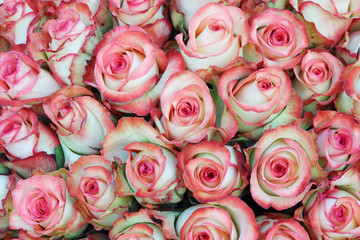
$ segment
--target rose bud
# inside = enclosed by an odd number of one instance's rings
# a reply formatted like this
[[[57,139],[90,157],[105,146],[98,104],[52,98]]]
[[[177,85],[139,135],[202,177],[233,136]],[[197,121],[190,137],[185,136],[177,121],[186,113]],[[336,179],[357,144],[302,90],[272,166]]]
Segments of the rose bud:
[[[322,163],[322,167],[327,171],[336,170],[342,170],[354,163],[359,159],[360,155],[360,130],[360,124],[355,118],[347,114],[334,111],[318,111],[313,121],[314,127],[314,131],[317,135],[317,145],[319,149],[318,154],[320,163]]]
[[[99,154],[101,148],[100,144],[109,130],[115,127],[112,121],[110,112],[98,101],[94,98],[90,90],[79,86],[74,85],[65,87],[54,93],[45,100],[43,106],[45,113],[55,126],[62,147],[65,155],[65,166],[70,166],[81,155]]]
[[[201,142],[193,145],[189,144],[178,154],[179,173],[183,178],[186,186],[193,194],[198,201],[203,203],[206,202],[218,200],[230,195],[239,196],[248,183],[248,178],[250,170],[249,164],[245,163],[245,159],[238,146],[233,147],[214,142]]]
[[[125,218],[118,219],[114,223],[114,225],[109,234],[111,240],[115,240],[138,239],[151,239],[158,240],[173,239],[177,239],[174,227],[175,218],[176,212],[160,212],[152,210],[144,209],[140,209],[138,212],[132,213],[129,212],[125,213]]]
[[[161,139],[171,144],[179,146],[188,142],[195,143],[204,139],[209,132],[210,128],[215,127],[215,106],[208,87],[202,79],[190,71],[182,71],[172,75],[165,85],[160,96],[160,104],[161,110],[155,109],[151,112],[151,116],[155,123],[161,134]]]
[[[322,188],[311,190],[305,197],[302,202],[303,205],[294,213],[296,219],[303,222],[307,228],[312,239],[335,240],[356,239],[360,239],[360,206],[359,202],[360,196],[360,190],[359,186],[360,178],[359,166],[355,166],[344,172],[338,177],[332,180],[329,185],[324,185]]]
[[[279,10],[274,8],[270,8],[265,11],[255,15],[249,19],[250,29],[250,42],[256,45],[262,56],[263,62],[266,67],[276,67],[284,69],[289,69],[294,67],[300,60],[304,49],[308,47],[309,43],[309,38],[307,35],[305,23],[296,18],[296,15],[287,10]]]
[[[22,107],[21,109],[3,109],[0,116],[0,150],[7,156],[9,160],[26,158],[42,152],[45,152],[50,155],[55,153],[54,149],[60,144],[55,132],[43,123],[39,121],[35,113]]]
[[[171,35],[172,27],[171,23],[167,19],[164,6],[165,0],[157,0],[153,1],[147,0],[143,1],[123,0],[125,1],[117,0],[109,0],[110,4],[109,7],[111,11],[115,17],[115,22],[119,25],[129,25],[142,27],[151,37],[153,42],[161,48],[162,48]]]
[[[195,205],[183,211],[178,218],[176,222],[176,230],[178,237],[182,240],[189,239],[207,239],[212,240],[223,239],[256,240],[259,234],[259,229],[253,212],[250,207],[247,206],[245,202],[234,196],[230,196],[226,198],[206,204]]]
[[[150,38],[141,27],[133,26],[118,26],[104,35],[104,39],[97,45],[94,55],[88,68],[88,73],[84,82],[96,88],[101,92],[104,103],[114,112],[134,113],[139,116],[145,116],[149,113],[151,109],[156,108],[156,103],[164,83],[165,83],[171,74],[185,68],[181,55],[177,52],[169,51],[167,55],[160,49],[154,45]]]
[[[294,206],[303,199],[306,194],[314,184],[318,184],[326,175],[318,165],[318,158],[315,147],[314,140],[310,134],[301,128],[291,125],[281,126],[274,129],[266,131],[254,147],[251,147],[245,150],[246,156],[249,158],[252,169],[250,180],[250,191],[253,198],[260,206],[266,209],[272,207],[280,211]]]
[[[304,111],[311,111],[315,113],[318,108],[325,107],[331,103],[335,98],[337,93],[341,91],[341,85],[340,76],[343,70],[343,67],[340,61],[327,50],[309,50],[304,55],[300,63],[293,68],[295,75],[293,79],[293,87],[301,97],[304,103]]]
[[[240,8],[232,6],[226,6],[214,3],[208,3],[197,11],[190,20],[188,33],[189,37],[188,41],[184,42],[183,37],[184,37],[183,33],[179,33],[175,38],[180,48],[180,52],[184,58],[187,69],[193,72],[201,69],[206,70],[214,66],[221,69],[225,69],[235,64],[238,59],[242,56],[242,48],[247,43],[249,36],[249,28],[245,14]]]
[[[256,220],[259,225],[260,229],[260,234],[258,240],[274,240],[278,239],[287,240],[310,240],[309,236],[307,232],[301,225],[300,223],[293,219],[289,216],[285,214],[277,213],[271,213],[267,212],[262,215],[256,217]]]
[[[26,104],[32,104],[40,101],[60,88],[60,86],[48,71],[40,68],[40,64],[34,61],[33,59],[18,51],[8,51],[0,53],[0,104],[11,106],[22,106]]]
[[[237,131],[244,136],[255,141],[259,139],[265,130],[279,126],[289,124],[301,117],[302,111],[302,103],[301,99],[291,87],[291,81],[289,77],[282,69],[274,68],[263,68],[257,71],[244,67],[237,67],[226,71],[222,74],[218,82],[218,87],[219,95],[224,102],[226,107],[223,113],[221,121],[221,125],[232,137]]]
[[[93,155],[91,156],[85,156],[81,157],[72,165],[68,175],[67,183],[69,194],[78,200],[75,205],[75,208],[79,210],[85,218],[85,221],[92,224],[96,230],[100,230],[104,228],[110,230],[112,227],[114,220],[124,217],[124,212],[128,210],[131,201],[128,197],[120,198],[115,195],[115,187],[114,176],[111,162],[100,156]]]
[[[93,53],[94,48],[102,36],[101,32],[98,26],[91,17],[92,14],[86,4],[78,3],[68,3],[62,2],[53,15],[55,17],[45,22],[41,32],[37,32],[30,35],[30,41],[27,48],[30,54],[35,60],[47,63],[55,78],[61,86],[72,85],[70,84],[83,85],[82,81],[85,73],[85,68]]]
[[[63,236],[67,238],[75,237],[80,235],[86,227],[84,220],[81,214],[74,209],[75,198],[71,197],[68,192],[65,181],[67,173],[66,169],[61,170],[47,174],[40,172],[34,172],[32,176],[25,180],[18,180],[15,188],[12,192],[14,210],[10,215],[9,224],[10,222],[10,229],[25,231],[30,237],[37,238],[42,236],[55,237]]]

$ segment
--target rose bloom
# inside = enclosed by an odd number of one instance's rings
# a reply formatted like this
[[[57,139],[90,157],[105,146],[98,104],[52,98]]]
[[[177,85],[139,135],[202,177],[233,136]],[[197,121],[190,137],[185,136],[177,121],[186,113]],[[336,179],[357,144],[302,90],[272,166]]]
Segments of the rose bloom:
[[[340,76],[343,70],[343,67],[340,61],[327,50],[318,50],[308,50],[304,55],[300,63],[293,68],[295,75],[293,82],[293,86],[304,102],[305,108],[309,107],[308,111],[316,112],[317,106],[325,106],[331,103],[335,99],[336,95],[341,89],[341,83]],[[310,104],[314,103],[315,107],[310,107]]]
[[[47,175],[38,172],[26,180],[18,180],[15,188],[12,192],[14,210],[11,214],[9,219],[10,229],[26,231],[29,236],[35,238],[43,236],[52,236],[57,237],[61,236],[70,237],[74,237],[80,235],[86,226],[83,218],[79,212],[74,209],[75,198],[71,197],[67,191],[65,178],[67,174],[67,170],[63,169]]]
[[[10,160],[17,159],[23,159],[32,156],[41,152],[45,152],[48,154],[53,154],[55,153],[54,149],[60,144],[55,132],[43,123],[39,121],[35,113],[22,107],[21,109],[3,109],[0,116],[0,149]]]
[[[125,213],[125,217],[120,219],[116,220],[113,225],[114,225],[109,234],[111,240],[143,239],[165,240],[166,239],[177,239],[174,227],[175,217],[175,212],[161,212],[145,209],[141,209],[137,212],[131,213],[129,212]]]
[[[171,35],[172,27],[171,23],[167,20],[164,7],[165,0],[144,0],[140,1],[126,0],[123,1],[119,0],[109,0],[110,4],[109,7],[111,11],[115,17],[115,20],[118,25],[129,25],[142,27],[151,37],[154,43],[158,45],[161,49],[162,48]]]
[[[348,29],[353,19],[354,18],[358,18],[360,13],[360,2],[357,0],[349,0],[344,2],[340,0],[325,1],[303,0],[289,0],[289,3],[293,6],[295,10],[299,12],[308,23],[316,31],[320,38],[320,43],[336,46],[343,35]],[[322,38],[326,38],[323,41]]]
[[[266,131],[254,147],[246,149],[246,154],[249,158],[252,169],[250,180],[250,191],[253,198],[260,206],[266,209],[272,207],[280,211],[294,206],[300,202],[313,185],[320,182],[326,175],[318,165],[318,158],[312,136],[304,130],[298,127],[290,125],[280,126],[274,129]]]
[[[111,230],[114,220],[124,217],[124,212],[128,210],[128,206],[132,203],[128,197],[120,198],[115,195],[115,186],[114,177],[112,166],[112,162],[108,161],[100,156],[92,155],[80,157],[72,166],[68,174],[67,183],[69,194],[78,200],[75,206],[82,214],[87,222],[91,223],[95,228],[97,230],[106,229]]]
[[[359,166],[355,166],[344,172],[338,177],[331,181],[329,185],[323,187],[323,188],[311,190],[305,197],[302,202],[303,204],[294,214],[297,219],[305,224],[311,235],[311,239],[338,240],[352,240],[359,239],[360,235],[360,204],[359,185],[360,177]]]
[[[40,68],[40,64],[35,61],[21,52],[17,51],[8,51],[0,53],[0,104],[11,106],[21,106],[38,102],[45,97],[61,88],[59,85],[48,71]]]
[[[74,162],[77,158],[73,154],[83,155],[98,154],[101,148],[100,144],[109,130],[115,127],[110,117],[111,115],[109,111],[98,101],[94,98],[90,90],[79,86],[74,85],[65,87],[54,93],[45,100],[43,106],[45,113],[55,126],[65,155],[65,165],[67,166]]]
[[[258,140],[262,134],[266,129],[273,128],[277,126],[289,124],[301,117],[302,111],[302,104],[301,99],[291,87],[291,81],[289,77],[282,69],[276,68],[265,68],[255,71],[246,67],[237,67],[226,71],[222,74],[218,82],[218,87],[219,95],[224,102],[226,108],[222,116],[221,125],[232,137],[237,132],[239,132],[249,139]]]
[[[356,119],[352,116],[347,114],[334,111],[318,111],[316,116],[313,121],[314,131],[317,135],[317,145],[319,149],[318,154],[323,167],[326,171],[337,170],[341,170],[354,163],[360,158],[360,143],[358,142],[360,139],[360,125]]]
[[[262,215],[256,217],[256,220],[259,225],[260,229],[260,234],[258,240],[274,240],[278,239],[287,240],[310,240],[308,233],[304,229],[299,222],[292,218],[288,215],[279,213],[273,213],[267,212]]]
[[[62,2],[56,10],[52,18],[45,22],[41,32],[37,32],[30,35],[30,41],[27,48],[30,54],[35,60],[47,63],[55,78],[61,86],[74,84],[79,85],[84,85],[82,82],[85,71],[85,67],[93,54],[93,50],[102,36],[101,32],[98,26],[91,17],[91,12],[86,4],[78,3],[70,3]]]
[[[207,86],[201,78],[189,71],[182,71],[172,75],[165,85],[160,96],[160,101],[161,111],[156,109],[151,112],[151,116],[160,132],[163,140],[180,147],[183,143],[190,142],[194,143],[201,141],[208,133],[210,128],[215,126],[215,108],[214,103]]]
[[[212,240],[223,239],[256,240],[259,234],[259,229],[253,212],[250,207],[247,206],[245,202],[234,196],[230,196],[219,201],[203,204],[195,205],[183,211],[178,218],[176,222],[176,231],[178,236],[181,240],[186,239],[207,239]]]
[[[189,144],[178,154],[179,173],[183,178],[186,186],[193,194],[196,199],[200,202],[214,201],[225,197],[229,195],[239,196],[247,184],[248,183],[249,169],[249,165],[245,161],[244,157],[239,148],[239,146],[232,147],[215,142],[201,142],[193,145]]]
[[[175,38],[180,48],[180,51],[185,61],[187,69],[193,72],[202,69],[207,69],[211,66],[215,66],[219,68],[227,68],[236,62],[241,55],[242,57],[242,47],[247,43],[249,36],[249,28],[245,14],[240,8],[233,6],[226,6],[214,3],[208,3],[197,11],[190,20],[188,34],[189,38],[187,42],[183,41],[184,36],[183,33],[179,33]]]
[[[119,112],[134,113],[140,116],[145,116],[155,107],[163,85],[171,74],[185,68],[183,61],[179,53],[171,51],[166,55],[163,51],[154,45],[150,38],[141,27],[134,26],[118,26],[104,35],[104,38],[96,47],[94,56],[91,63],[88,68],[88,74],[85,79],[84,82],[98,89],[101,93],[104,101],[112,111]]]
[[[250,42],[256,45],[258,49],[262,54],[263,62],[266,67],[276,67],[284,69],[289,69],[294,67],[300,60],[304,49],[308,47],[309,43],[309,38],[307,35],[305,23],[296,18],[296,15],[287,10],[279,10],[274,8],[270,8],[265,11],[255,15],[249,19],[250,29]]]

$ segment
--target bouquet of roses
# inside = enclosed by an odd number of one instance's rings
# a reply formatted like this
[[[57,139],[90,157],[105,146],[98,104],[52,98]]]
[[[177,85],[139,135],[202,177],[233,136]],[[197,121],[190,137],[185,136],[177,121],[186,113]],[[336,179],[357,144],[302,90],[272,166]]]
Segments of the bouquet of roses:
[[[304,240],[354,240],[360,238],[360,0],[352,0],[134,0],[2,0],[0,7],[0,238],[25,240],[40,239],[174,239],[215,240],[228,239],[251,240],[291,239]]]

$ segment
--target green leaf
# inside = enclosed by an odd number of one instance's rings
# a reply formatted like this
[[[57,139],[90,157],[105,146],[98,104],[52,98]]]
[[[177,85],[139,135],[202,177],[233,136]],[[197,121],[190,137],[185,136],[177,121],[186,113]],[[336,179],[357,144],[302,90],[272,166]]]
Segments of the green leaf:
[[[64,167],[64,155],[61,145],[59,145],[59,146],[55,148],[55,152],[56,162],[59,169]]]

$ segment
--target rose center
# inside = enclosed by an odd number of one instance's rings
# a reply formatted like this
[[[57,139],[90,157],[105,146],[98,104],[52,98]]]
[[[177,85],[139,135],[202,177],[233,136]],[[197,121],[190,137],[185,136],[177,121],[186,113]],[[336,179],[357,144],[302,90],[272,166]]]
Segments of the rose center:
[[[184,104],[180,104],[178,108],[178,112],[179,116],[184,117],[186,117],[193,114],[194,111],[192,106],[190,105],[192,104],[186,103],[182,103]]]
[[[339,130],[340,131],[336,131],[334,135],[335,145],[334,147],[340,150],[344,150],[347,149],[350,144],[350,138],[347,133],[344,132]]]
[[[212,31],[217,31],[225,29],[224,24],[225,23],[221,20],[216,19],[212,19],[208,25],[208,28]]]
[[[270,43],[275,46],[280,46],[288,44],[290,40],[290,38],[289,34],[285,29],[281,28],[275,28],[277,29],[273,29],[270,33]]]
[[[67,31],[67,30],[69,27],[71,22],[67,20],[61,20],[61,22],[60,20],[56,26],[56,30],[59,31]]]
[[[349,215],[349,213],[346,207],[342,205],[341,205],[334,208],[333,209],[331,213],[330,219],[333,225],[336,226],[340,226],[344,224],[346,222]]]
[[[87,182],[84,187],[84,192],[91,195],[95,195],[99,193],[99,188],[98,184],[95,180],[91,180]]]
[[[148,161],[143,161],[139,164],[139,168],[138,171],[140,176],[144,177],[148,176],[152,174],[154,170],[152,164]]]
[[[7,77],[14,75],[14,72],[15,74],[18,68],[18,61],[14,59],[13,61],[8,62],[5,66],[4,76]]]
[[[271,88],[274,87],[273,83],[271,82],[267,79],[265,79],[257,81],[257,85],[260,90],[266,90]]]
[[[121,71],[127,67],[127,62],[125,58],[121,55],[120,54],[116,54],[116,56],[114,56],[110,64],[111,71],[114,73],[117,73]]]
[[[286,174],[287,170],[287,164],[285,162],[281,161],[282,162],[276,162],[271,165],[271,168],[273,176],[277,178],[281,178],[282,177]]]
[[[38,199],[37,199],[33,207],[34,207],[35,212],[34,210],[33,213],[34,218],[41,220],[46,218],[49,214],[50,212],[49,207],[46,200],[44,198],[40,198]]]
[[[208,233],[204,231],[202,232],[197,233],[194,239],[197,240],[206,240],[210,239],[210,237]]]

